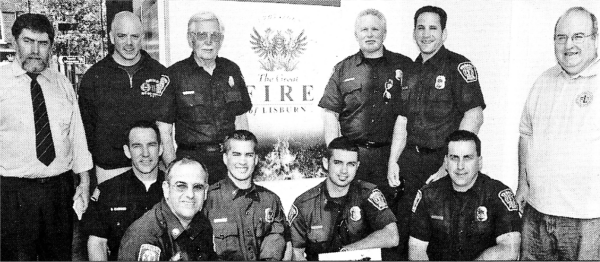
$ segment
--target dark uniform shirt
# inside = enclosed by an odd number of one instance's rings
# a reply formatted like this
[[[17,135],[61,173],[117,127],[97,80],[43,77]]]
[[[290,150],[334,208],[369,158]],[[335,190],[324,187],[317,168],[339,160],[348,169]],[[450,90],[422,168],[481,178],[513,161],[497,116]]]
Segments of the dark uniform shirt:
[[[361,51],[344,59],[336,65],[319,103],[320,107],[339,113],[340,128],[343,135],[357,141],[368,141],[384,143],[391,142],[394,124],[397,116],[402,114],[400,104],[394,103],[394,98],[400,94],[401,85],[405,85],[405,74],[408,67],[412,65],[411,59],[407,57],[384,49],[383,58],[374,60],[365,58]],[[384,94],[386,88],[390,94],[387,98]]]
[[[235,130],[235,117],[243,114],[253,107],[240,68],[233,62],[225,58],[216,57],[216,67],[213,72],[212,76],[195,62],[193,55],[188,58],[178,62],[167,69],[171,78],[172,92],[168,93],[171,103],[169,114],[161,121],[169,123],[177,123],[177,131],[175,137],[178,144],[219,143],[229,133]]]
[[[163,261],[168,261],[177,255],[179,260],[194,261],[216,260],[216,255],[213,250],[212,238],[212,231],[210,224],[202,212],[198,212],[191,221],[187,229],[184,229],[180,222],[163,199],[130,226],[123,237],[119,251],[119,260],[132,261],[140,260]]]
[[[478,79],[476,68],[468,59],[463,56],[447,50],[443,45],[438,52],[424,63],[421,54],[416,60],[408,78],[408,85],[402,88],[402,99],[408,119],[407,128],[408,135],[407,144],[433,149],[443,147],[445,139],[450,133],[458,129],[465,112],[480,105],[484,109],[485,105]]]
[[[83,215],[82,224],[85,234],[107,239],[107,243],[109,250],[108,260],[112,261],[117,260],[119,244],[126,230],[134,221],[140,217],[162,199],[163,195],[161,184],[164,179],[164,172],[158,171],[157,181],[153,183],[147,191],[145,185],[135,175],[132,169],[122,174],[106,181],[100,184],[97,189],[99,194],[95,192],[94,197],[95,201],[91,201],[89,208]]]
[[[285,215],[279,197],[268,189],[254,184],[248,189],[244,190],[238,189],[228,177],[210,186],[209,192],[204,211],[213,226],[215,250],[220,260],[282,260],[286,242],[285,236],[289,236],[289,229],[285,222]]]
[[[472,188],[465,192],[458,192],[453,189],[451,177],[447,176],[435,182],[425,186],[418,192],[413,205],[413,214],[411,220],[410,236],[423,241],[429,242],[427,253],[430,260],[474,260],[486,249],[496,245],[496,237],[511,232],[519,232],[521,224],[518,212],[518,207],[511,189],[499,181],[490,178],[486,175],[480,173]]]
[[[300,195],[295,201],[288,215],[291,228],[292,244],[294,248],[304,248],[308,260],[317,260],[320,253],[337,252],[341,247],[363,239],[373,232],[382,229],[389,224],[396,222],[395,216],[388,207],[384,196],[373,184],[358,180],[351,182],[347,196],[340,198],[331,198],[327,190],[326,181]]]
[[[169,104],[168,97],[164,95],[170,92],[170,80],[166,72],[166,68],[157,61],[151,58],[145,51],[141,50],[142,57],[137,66],[137,70],[132,74],[114,61],[111,54],[92,66],[83,76],[79,89],[79,105],[89,148],[95,164],[105,169],[112,169],[130,166],[131,162],[123,153],[122,145],[126,143],[126,132],[130,125],[139,120],[155,121],[167,113]]]

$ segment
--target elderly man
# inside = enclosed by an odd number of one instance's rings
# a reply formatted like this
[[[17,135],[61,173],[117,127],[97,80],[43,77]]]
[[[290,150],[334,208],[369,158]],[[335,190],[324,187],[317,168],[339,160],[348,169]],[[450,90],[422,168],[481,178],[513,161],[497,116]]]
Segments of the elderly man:
[[[517,200],[523,213],[523,220],[521,258],[527,260],[600,260],[600,160],[600,100],[600,65],[598,57],[598,23],[595,15],[581,7],[575,7],[566,11],[558,20],[555,27],[554,47],[557,64],[542,74],[535,83],[525,104],[520,125],[519,156],[519,180],[517,194]]]
[[[171,140],[172,124],[176,124],[175,140],[177,144],[177,156],[190,155],[202,160],[210,174],[209,179],[210,184],[223,179],[228,171],[223,163],[220,143],[226,135],[237,129],[247,129],[248,125],[246,113],[252,106],[245,82],[239,67],[233,61],[217,56],[224,39],[224,26],[222,21],[214,14],[210,12],[201,12],[192,16],[188,22],[187,37],[189,46],[193,49],[191,56],[169,67],[169,75],[171,79],[172,89],[168,94],[171,103],[169,114],[165,117],[160,119],[159,128],[166,131],[163,140]],[[165,143],[165,160],[175,155],[174,149],[171,143]]]
[[[446,141],[448,152],[445,158],[445,164],[449,175],[418,190],[412,209],[413,213],[410,225],[409,260],[438,260],[442,261],[453,260],[516,260],[519,254],[520,234],[520,218],[518,212],[518,207],[511,189],[499,181],[495,180],[480,172],[482,166],[481,143],[477,135],[469,131],[459,130],[450,134]]]
[[[195,261],[216,260],[216,256],[213,250],[212,231],[209,221],[201,212],[207,195],[208,185],[208,174],[201,163],[186,157],[172,161],[162,185],[164,199],[132,224],[125,233],[119,249],[119,260],[132,261],[159,261],[176,260]]]
[[[83,226],[85,235],[89,235],[87,243],[90,262],[95,261],[117,260],[119,245],[125,231],[132,223],[161,200],[163,195],[161,184],[164,179],[164,173],[159,170],[159,158],[162,152],[162,147],[158,128],[154,122],[141,120],[133,124],[127,133],[127,144],[122,146],[124,153],[131,161],[132,169],[120,175],[110,179],[99,185],[93,195],[89,210],[83,215]]]
[[[291,227],[294,260],[317,260],[320,253],[355,250],[373,248],[388,248],[398,245],[398,232],[394,215],[387,205],[386,200],[381,191],[373,184],[355,179],[355,176],[360,165],[358,146],[345,137],[341,137],[333,139],[328,146],[327,157],[323,159],[323,164],[329,174],[325,181],[296,198],[288,216]]]
[[[156,121],[161,115],[167,111],[167,101],[163,94],[169,86],[170,79],[166,74],[166,68],[157,61],[151,58],[141,47],[143,36],[142,26],[139,17],[128,11],[124,11],[115,15],[109,36],[114,46],[114,51],[89,69],[81,81],[79,93],[79,102],[88,142],[96,167],[96,177],[99,184],[130,169],[132,163],[124,155],[122,149],[124,142],[122,138],[130,125],[139,120]],[[171,139],[167,139],[165,143],[171,143]]]
[[[222,160],[227,167],[227,178],[226,178],[210,186],[205,212],[211,223],[214,233],[214,244],[215,250],[220,260],[279,260],[283,258],[286,242],[285,236],[289,236],[289,229],[285,222],[285,217],[281,202],[278,196],[271,191],[261,186],[254,184],[252,176],[259,158],[255,152],[257,144],[257,138],[251,132],[244,130],[237,130],[226,136],[223,144],[225,151],[222,156]]]
[[[442,8],[431,6],[426,6],[417,10],[414,16],[414,28],[413,37],[421,53],[416,59],[414,67],[401,91],[403,114],[396,123],[393,136],[393,142],[388,165],[388,180],[391,186],[398,186],[404,181],[404,195],[398,200],[397,214],[399,221],[400,242],[399,249],[401,260],[405,260],[407,255],[408,233],[408,221],[412,204],[418,189],[430,181],[446,175],[443,162],[446,151],[444,139],[455,130],[467,130],[477,134],[483,122],[483,110],[485,106],[475,66],[466,58],[445,48],[444,43],[448,34],[446,27],[447,15]]]
[[[75,93],[71,84],[64,75],[48,68],[54,39],[54,29],[47,17],[39,14],[24,14],[16,18],[12,28],[17,55],[15,61],[0,68],[0,127],[1,243],[1,260],[71,260],[71,254],[73,207],[79,212],[85,212],[89,197],[89,170],[93,167],[91,155],[88,150],[83,126]],[[73,172],[79,175],[80,181],[73,196]]]

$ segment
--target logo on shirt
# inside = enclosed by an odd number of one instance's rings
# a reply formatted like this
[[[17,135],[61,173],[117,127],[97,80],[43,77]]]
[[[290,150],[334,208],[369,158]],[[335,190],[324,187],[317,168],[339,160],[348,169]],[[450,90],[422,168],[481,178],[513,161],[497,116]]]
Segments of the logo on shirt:
[[[577,96],[576,102],[578,106],[583,107],[585,107],[592,103],[593,99],[593,93],[592,93],[589,91],[585,91],[583,92]]]
[[[265,211],[265,221],[268,223],[272,223],[274,220],[274,213],[272,209],[270,208],[266,208]]]
[[[373,189],[368,199],[371,204],[373,204],[378,210],[382,210],[388,207],[384,196],[382,192],[378,189]]]
[[[458,70],[461,75],[463,78],[467,83],[476,82],[478,79],[478,77],[476,69],[472,63],[468,62],[463,62],[458,65]]]
[[[298,213],[298,209],[293,203],[291,207],[291,208],[288,214],[288,220],[290,224],[291,224],[296,217],[297,217]]]
[[[413,204],[412,208],[412,212],[415,213],[419,203],[422,197],[422,192],[419,190],[418,190],[414,201]]]
[[[161,250],[159,247],[153,245],[147,244],[142,244],[140,248],[139,256],[138,257],[138,261],[158,261],[160,260],[160,256]]]
[[[517,211],[518,209],[518,205],[511,190],[507,188],[499,192],[498,195],[500,199],[509,211]]]
[[[357,206],[353,206],[350,210],[350,216],[351,220],[355,221],[359,221],[361,218],[361,211],[359,207]]]
[[[435,82],[435,88],[439,90],[444,89],[445,87],[446,80],[445,76],[441,75],[438,75]]]
[[[153,97],[162,96],[162,95],[164,91],[167,87],[169,85],[170,81],[169,77],[165,75],[162,75],[160,79],[161,80],[152,79],[148,79],[140,86],[141,92],[142,90],[141,95],[147,95],[151,97]]]
[[[487,208],[484,206],[479,206],[476,210],[476,220],[480,222],[482,222],[486,221],[488,217],[487,214]]]

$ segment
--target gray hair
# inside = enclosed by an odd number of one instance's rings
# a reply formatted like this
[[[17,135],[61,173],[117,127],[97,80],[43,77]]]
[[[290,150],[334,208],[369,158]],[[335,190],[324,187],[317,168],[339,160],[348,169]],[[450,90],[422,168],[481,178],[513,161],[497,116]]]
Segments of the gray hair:
[[[375,16],[383,22],[384,32],[385,34],[387,31],[387,22],[385,16],[379,10],[370,8],[371,9],[366,9],[360,12],[357,17],[355,23],[355,30],[358,25],[359,21],[360,18],[364,16],[371,15]]]
[[[592,23],[592,37],[595,39],[597,35],[598,31],[598,22],[596,16],[585,8],[583,7],[571,7],[557,20],[554,31],[556,35],[557,26],[561,19],[572,13],[579,12],[581,12],[589,15]]]
[[[191,25],[198,22],[214,20],[219,24],[220,32],[224,34],[225,28],[223,23],[216,14],[210,11],[202,11],[195,14],[189,19],[188,24],[188,33]]]

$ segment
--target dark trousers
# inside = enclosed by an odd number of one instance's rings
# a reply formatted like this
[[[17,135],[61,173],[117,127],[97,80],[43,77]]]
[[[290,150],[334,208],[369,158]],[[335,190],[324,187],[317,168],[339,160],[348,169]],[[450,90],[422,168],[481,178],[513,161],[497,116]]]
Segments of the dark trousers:
[[[209,185],[211,185],[227,177],[227,168],[223,161],[223,153],[218,151],[212,152],[208,152],[201,150],[184,150],[178,148],[176,153],[177,157],[186,156],[186,155],[192,157],[203,164],[207,170],[209,175],[208,179]]]
[[[59,176],[45,179],[32,179],[5,177],[0,177],[1,193],[1,257],[2,261],[11,260],[71,260],[73,209],[72,211],[74,189],[73,184],[73,177],[71,172],[67,172]]]
[[[397,202],[396,211],[397,223],[399,234],[398,260],[408,260],[408,244],[410,228],[410,219],[412,212],[412,207],[417,191],[424,186],[427,179],[433,174],[437,172],[442,165],[447,149],[444,147],[437,150],[418,150],[413,146],[407,145],[400,157],[399,162],[400,176],[405,181],[403,194]]]

